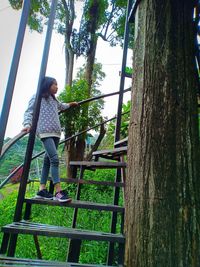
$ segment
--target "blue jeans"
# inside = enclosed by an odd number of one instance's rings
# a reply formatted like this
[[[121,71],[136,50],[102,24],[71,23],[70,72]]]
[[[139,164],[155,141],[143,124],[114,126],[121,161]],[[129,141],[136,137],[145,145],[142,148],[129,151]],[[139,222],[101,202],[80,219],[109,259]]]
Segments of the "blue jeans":
[[[45,138],[41,139],[42,142],[45,149],[45,152],[42,170],[41,178],[40,183],[42,184],[46,184],[48,179],[49,174],[49,170],[51,171],[51,175],[53,182],[53,184],[59,183],[60,182],[59,171],[59,160],[58,156],[57,149],[59,142],[59,138],[57,137],[47,137],[49,138]]]

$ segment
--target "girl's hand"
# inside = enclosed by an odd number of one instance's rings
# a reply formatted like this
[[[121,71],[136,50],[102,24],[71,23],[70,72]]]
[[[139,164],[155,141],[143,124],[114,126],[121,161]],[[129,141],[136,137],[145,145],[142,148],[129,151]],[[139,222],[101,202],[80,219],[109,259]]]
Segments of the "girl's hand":
[[[31,128],[30,126],[26,127],[25,127],[20,131],[24,132],[29,133]]]
[[[77,107],[79,105],[78,102],[71,102],[69,103],[70,107]]]

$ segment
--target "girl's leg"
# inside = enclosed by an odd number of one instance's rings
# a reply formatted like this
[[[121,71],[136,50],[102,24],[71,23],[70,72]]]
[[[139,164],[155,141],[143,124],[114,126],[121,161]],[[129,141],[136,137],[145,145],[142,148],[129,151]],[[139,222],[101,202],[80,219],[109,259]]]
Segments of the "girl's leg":
[[[40,190],[42,190],[46,188],[46,184],[48,179],[49,174],[50,164],[49,158],[47,154],[48,153],[45,153],[43,161],[43,165],[42,170],[40,182]]]
[[[57,149],[59,142],[59,138],[54,137],[50,137],[48,138],[43,138],[42,141],[46,152],[47,158],[45,158],[44,163],[44,167],[42,172],[41,183],[42,185],[48,178],[49,168],[51,169],[51,173],[52,179],[54,184],[60,183],[59,172],[59,160],[58,156]]]
[[[71,201],[71,198],[69,198],[66,192],[61,190],[59,172],[59,160],[58,156],[57,149],[59,142],[59,138],[52,137],[54,138],[46,138],[42,140],[45,148],[45,150],[48,156],[50,164],[51,173],[56,192],[55,197],[58,201],[63,202],[67,202]]]

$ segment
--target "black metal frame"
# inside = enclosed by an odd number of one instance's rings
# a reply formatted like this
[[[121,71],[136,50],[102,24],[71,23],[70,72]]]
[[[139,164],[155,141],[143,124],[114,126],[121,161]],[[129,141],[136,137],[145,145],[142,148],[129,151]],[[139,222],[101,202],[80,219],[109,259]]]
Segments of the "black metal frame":
[[[128,0],[126,17],[125,28],[124,36],[123,53],[122,63],[121,70],[120,89],[119,90],[120,92],[118,100],[118,108],[116,125],[115,130],[115,142],[118,142],[120,139],[121,119],[122,108],[123,100],[123,93],[125,81],[126,74],[125,72],[127,57],[129,38],[129,17],[134,15],[133,12],[133,8],[135,5],[136,1],[137,2],[136,0],[134,4],[132,0]],[[115,247],[114,249],[115,244],[111,242],[110,242],[108,250],[107,263],[108,265],[112,265],[114,260],[115,254],[114,256]],[[111,233],[116,233],[117,219],[118,214],[115,212],[113,212],[112,215],[110,230]],[[113,202],[114,205],[118,205],[120,192],[118,187],[116,187],[114,191],[114,195]],[[117,170],[116,173],[115,182],[121,182],[121,170]],[[136,8],[135,7],[134,12],[135,13],[136,12]]]
[[[42,60],[40,72],[38,84],[35,104],[33,118],[33,122],[31,131],[29,136],[26,153],[24,162],[24,166],[20,184],[18,195],[15,212],[14,217],[14,222],[17,222],[21,220],[23,203],[25,195],[27,183],[29,172],[32,156],[33,149],[35,140],[35,134],[37,125],[37,121],[39,116],[39,111],[40,107],[41,99],[40,89],[42,80],[45,76],[48,58],[53,27],[56,9],[57,4],[57,0],[52,0],[50,16],[49,19],[44,47]],[[16,247],[17,239],[17,234],[13,234],[10,236],[10,240],[8,250],[8,256],[14,256]]]
[[[24,200],[30,165],[32,159],[32,155],[35,139],[35,135],[41,100],[40,91],[41,82],[45,75],[47,63],[54,20],[57,2],[57,0],[52,0],[51,11],[46,37],[42,61],[38,84],[36,97],[36,101],[33,118],[33,122],[32,129],[29,136],[27,148],[25,158],[23,171],[19,191],[15,213],[14,218],[14,222],[20,221],[22,216],[22,208]],[[122,109],[124,89],[124,84],[126,75],[125,71],[127,55],[129,36],[129,25],[130,15],[132,20],[137,7],[139,1],[135,0],[134,5],[132,0],[128,0],[125,29],[124,40],[123,54],[121,70],[120,88],[119,92],[118,105],[116,126],[115,135],[115,142],[120,141],[120,133],[121,123]],[[3,242],[4,246],[0,251],[6,251],[8,244],[8,256],[14,256],[17,240],[17,234],[7,235],[6,233],[3,238]],[[110,242],[109,250],[108,255],[107,262],[109,265],[113,264],[114,258],[114,243]],[[116,233],[117,217],[117,212],[113,212],[111,226],[111,233]],[[114,199],[113,201],[114,205],[118,205],[119,199],[119,186],[114,191]],[[122,264],[123,262],[124,245],[119,245],[119,263]],[[118,168],[115,181],[116,183],[121,182],[121,170]],[[79,252],[72,255],[72,260],[76,262],[78,257]],[[30,210],[25,212],[25,216],[30,216]],[[3,134],[4,135],[0,135],[4,139],[5,130]],[[43,154],[43,152],[37,155],[37,156]],[[90,101],[94,100],[94,98],[91,98]],[[116,93],[112,93],[108,95],[112,95]],[[75,222],[73,226],[75,228]],[[78,246],[80,247],[79,241]],[[8,109],[9,112],[10,105]]]
[[[96,128],[111,121],[116,119],[117,117],[115,116],[107,120],[103,121],[103,122],[96,125],[80,132],[61,141],[59,144],[60,145],[67,142],[68,141],[91,130]],[[0,189],[7,183],[8,183],[10,179],[15,175],[13,174],[16,174],[19,169],[24,166],[24,163],[23,163],[19,165],[14,171],[10,173],[8,177],[0,184]],[[31,158],[31,160],[33,160],[45,153],[45,151],[41,151],[43,152],[40,152]],[[122,116],[128,113],[129,112],[126,112],[121,114]]]
[[[26,0],[28,1],[24,1],[19,28],[19,29],[16,42],[12,61],[8,80],[4,99],[3,105],[0,117],[0,126],[1,124],[0,131],[0,155],[2,148],[8,119],[12,98],[14,89],[19,63],[22,48],[24,36],[25,35],[26,25],[27,24],[30,7],[30,0]]]

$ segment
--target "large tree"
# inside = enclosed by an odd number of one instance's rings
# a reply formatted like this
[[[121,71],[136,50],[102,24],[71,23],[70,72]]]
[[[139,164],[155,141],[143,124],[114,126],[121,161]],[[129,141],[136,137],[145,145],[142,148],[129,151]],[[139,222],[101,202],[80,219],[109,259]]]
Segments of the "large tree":
[[[87,90],[87,98],[91,97],[95,81],[93,80],[94,74],[94,67],[97,43],[99,37],[113,45],[115,45],[122,42],[125,16],[126,0],[88,0],[84,1],[74,0],[58,0],[57,10],[56,14],[55,27],[58,32],[64,36],[65,61],[66,63],[65,79],[66,85],[72,88],[73,80],[73,76],[74,56],[84,56],[86,61],[84,74],[84,78],[86,82]],[[31,29],[42,33],[43,27],[47,21],[49,14],[51,0],[31,0],[31,10],[29,18],[29,25]],[[73,155],[79,155],[79,160],[83,159],[85,146],[85,135],[77,137],[76,141],[68,141],[65,146],[67,158],[74,160],[78,159]],[[76,8],[78,5],[82,5],[83,11],[80,27],[74,26],[74,22],[77,15]],[[81,126],[79,131],[85,130],[89,124],[89,118],[88,113],[90,108],[88,104],[84,109],[84,118],[87,118]],[[23,1],[13,0],[9,0],[12,7],[16,9],[20,9]],[[68,132],[64,132],[66,137],[74,133],[72,128],[69,130],[69,126],[64,125],[64,129],[68,128]]]
[[[195,57],[195,42],[196,34],[193,16],[195,1],[189,0],[167,0],[163,1],[157,0],[145,0],[140,2],[136,16],[138,26],[135,33],[133,90],[132,91],[132,105],[129,135],[128,158],[128,175],[126,183],[126,217],[125,222],[126,242],[125,265],[129,267],[195,267],[200,266],[200,235],[199,231],[200,193],[200,161],[197,103],[198,78]]]

